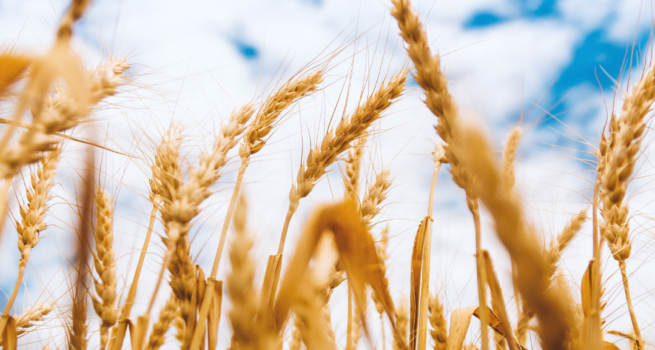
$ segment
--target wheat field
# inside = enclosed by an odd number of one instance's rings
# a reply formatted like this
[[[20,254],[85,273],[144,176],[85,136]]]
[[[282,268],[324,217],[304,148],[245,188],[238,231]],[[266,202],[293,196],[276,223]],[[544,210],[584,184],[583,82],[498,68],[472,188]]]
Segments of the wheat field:
[[[616,80],[605,122],[591,135],[583,135],[565,123],[547,130],[575,140],[579,149],[559,147],[532,122],[521,118],[507,129],[499,144],[496,130],[484,116],[461,107],[440,52],[411,0],[389,0],[380,26],[337,39],[297,68],[275,67],[272,74],[257,72],[262,80],[250,100],[210,103],[210,113],[194,116],[195,98],[148,83],[158,70],[141,66],[138,53],[121,55],[104,46],[102,61],[85,66],[75,43],[78,24],[89,10],[90,0],[73,0],[54,30],[52,43],[42,52],[22,51],[14,45],[0,54],[0,97],[2,133],[0,140],[0,249],[0,286],[5,296],[0,323],[0,345],[4,349],[226,349],[409,349],[413,350],[526,349],[645,349],[654,347],[650,276],[652,260],[649,160],[651,109],[655,99],[655,70],[649,54],[651,40],[631,58],[641,63],[633,72],[631,62]],[[564,166],[553,173],[568,179],[561,182],[541,173],[547,167],[523,152],[526,142],[549,150],[549,162]],[[214,78],[209,69],[183,77],[181,84]],[[128,121],[116,129],[111,127],[118,115]],[[217,83],[229,97],[230,81]],[[534,194],[547,191],[551,202]],[[375,42],[364,40],[377,29]],[[269,65],[262,56],[260,69]],[[418,139],[421,147],[407,146]]]

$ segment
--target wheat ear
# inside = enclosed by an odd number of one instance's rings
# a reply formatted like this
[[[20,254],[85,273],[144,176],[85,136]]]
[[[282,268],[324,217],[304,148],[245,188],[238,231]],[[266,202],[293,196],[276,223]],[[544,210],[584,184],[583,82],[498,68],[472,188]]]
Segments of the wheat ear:
[[[555,274],[556,269],[562,253],[568,246],[573,239],[580,230],[583,224],[587,218],[585,212],[586,214],[587,209],[582,209],[577,215],[573,216],[569,222],[555,240],[551,241],[550,246],[546,253],[546,260],[551,277]]]
[[[201,155],[199,167],[190,169],[188,173],[188,181],[177,183],[181,178],[173,179],[177,182],[169,188],[168,198],[164,197],[164,204],[162,210],[162,219],[166,228],[167,240],[167,245],[173,249],[172,257],[168,267],[171,273],[171,286],[181,303],[182,315],[188,323],[191,310],[195,306],[191,301],[195,288],[195,271],[190,254],[190,242],[188,236],[191,225],[190,221],[200,213],[200,205],[211,193],[209,189],[220,177],[219,169],[227,163],[227,153],[237,142],[237,138],[244,130],[244,125],[249,119],[253,112],[252,106],[248,104],[231,115],[230,122],[222,128],[221,133],[214,143],[212,151]]]
[[[558,236],[551,243],[545,254],[547,272],[546,277],[550,280],[557,270],[557,265],[560,259],[562,253],[567,247],[575,236],[580,230],[586,218],[586,208],[579,213],[571,218],[569,222]],[[516,330],[516,335],[519,343],[525,345],[526,337],[530,321],[535,315],[535,310],[524,304],[520,309]]]
[[[19,235],[18,244],[18,248],[21,255],[19,262],[19,272],[17,280],[4,311],[4,315],[9,315],[11,308],[20,288],[27,264],[31,251],[38,243],[40,239],[40,233],[48,227],[44,222],[48,207],[47,203],[51,197],[50,191],[54,184],[54,178],[61,156],[62,146],[58,145],[41,160],[41,164],[37,168],[36,173],[31,173],[31,188],[26,189],[27,206],[19,206],[21,218],[21,221],[16,221],[16,229]]]
[[[386,277],[386,260],[388,260],[389,255],[387,250],[388,246],[389,234],[389,227],[385,226],[381,233],[380,238],[378,241],[376,246],[378,255],[380,258],[380,269],[385,277],[385,283],[388,284],[388,281]],[[384,317],[384,306],[379,295],[374,291],[372,291],[371,296],[375,306],[380,318],[380,322],[382,335],[382,343],[385,344],[385,340]]]
[[[353,141],[364,135],[369,126],[381,117],[381,113],[385,110],[403,94],[407,71],[403,70],[389,80],[386,84],[382,84],[378,90],[350,116],[342,118],[335,130],[328,130],[320,145],[310,151],[305,164],[301,164],[297,177],[297,185],[292,186],[289,195],[290,202],[278,249],[278,255],[283,252],[284,245],[289,223],[298,206],[300,199],[305,198],[312,190],[317,182],[325,173],[327,168],[336,161],[338,156],[350,148]]]
[[[371,221],[381,212],[381,203],[387,198],[389,190],[392,184],[389,169],[384,169],[376,174],[376,181],[369,186],[360,206],[360,211],[363,221],[367,226],[371,227]]]
[[[348,157],[346,160],[346,165],[344,183],[346,190],[346,194],[355,201],[359,201],[359,180],[364,149],[367,139],[366,135],[353,142],[353,147],[348,152]]]
[[[407,346],[408,338],[408,329],[409,311],[406,305],[406,302],[400,301],[400,305],[396,311],[396,326],[397,330],[394,334],[394,338],[393,347],[394,350],[406,350]]]
[[[270,257],[265,280],[261,295],[261,307],[264,311],[264,317],[268,317],[271,308],[275,297],[281,269],[280,259],[281,259],[290,222],[298,207],[299,201],[310,193],[320,178],[326,173],[326,169],[337,160],[338,156],[350,148],[353,141],[364,135],[368,127],[381,117],[381,113],[403,94],[407,71],[404,70],[384,84],[361,105],[355,111],[352,115],[342,118],[335,130],[328,130],[320,145],[310,151],[305,164],[301,164],[297,176],[297,185],[292,185],[289,194],[289,205],[283,226],[277,254]]]
[[[18,316],[14,316],[16,327],[17,328],[16,335],[20,335],[32,331],[28,329],[34,326],[33,322],[37,322],[44,321],[44,316],[46,316],[53,310],[54,306],[54,302],[46,303],[40,303],[28,309],[25,309],[22,314]],[[3,341],[0,335],[0,344]]]
[[[255,348],[254,346],[258,340],[257,334],[258,330],[253,327],[257,313],[257,296],[253,285],[254,281],[255,264],[250,255],[250,251],[253,244],[253,240],[246,230],[247,214],[246,202],[242,199],[236,209],[234,221],[235,236],[229,254],[232,268],[227,277],[227,287],[228,293],[232,302],[232,308],[228,313],[233,332],[232,342],[238,345],[239,348]]]
[[[296,316],[295,315],[294,319],[291,337],[291,341],[289,345],[289,349],[292,350],[300,350],[302,346],[301,328],[303,327],[300,317]]]
[[[86,333],[87,335],[87,327],[86,323],[87,315],[86,292],[82,292],[79,296],[76,291],[76,294],[73,300],[72,315],[72,320],[71,324],[68,328],[67,334],[68,346],[68,350],[86,350],[87,344]]]
[[[507,191],[513,190],[515,183],[515,160],[519,142],[522,135],[522,129],[519,125],[512,129],[512,130],[507,138],[503,151],[502,165],[503,175],[503,183]],[[522,312],[520,296],[517,283],[516,282],[517,268],[516,263],[512,260],[512,275],[513,277],[512,282],[514,293],[514,297],[516,304],[519,320],[522,316]]]
[[[271,132],[283,111],[295,102],[317,90],[318,86],[323,80],[323,70],[317,70],[317,71],[294,80],[288,81],[273,94],[268,97],[245,132],[239,151],[241,162],[238,172],[236,183],[231,198],[223,225],[221,235],[212,270],[211,277],[215,278],[217,273],[228,230],[245,172],[250,162],[251,156],[261,150],[267,141],[267,137]]]
[[[440,301],[437,294],[436,294],[430,298],[429,305],[429,311],[430,315],[429,319],[432,329],[430,332],[432,338],[434,342],[434,350],[446,350],[447,335],[446,320],[445,321],[443,306]]]
[[[156,150],[154,162],[151,168],[150,191],[149,198],[153,206],[150,215],[150,219],[143,246],[142,247],[134,276],[126,299],[121,309],[119,316],[119,321],[128,320],[136,295],[139,280],[149,245],[157,213],[160,207],[164,193],[168,193],[168,189],[163,185],[166,183],[175,182],[175,176],[169,178],[170,174],[179,174],[179,151],[182,141],[182,125],[178,122],[173,122],[164,134],[159,145]],[[109,345],[110,350],[114,350],[114,343],[119,338],[123,340],[127,329],[127,323],[120,323],[119,326],[112,329]],[[161,280],[158,280],[155,290],[158,290]],[[170,198],[169,194],[166,198]]]
[[[646,127],[645,118],[655,100],[655,69],[651,68],[633,88],[632,92],[627,94],[622,109],[620,119],[613,118],[610,130],[610,140],[608,144],[601,146],[601,152],[606,153],[601,162],[603,166],[600,175],[601,182],[603,189],[600,194],[603,205],[603,224],[600,230],[613,255],[614,259],[618,261],[622,276],[625,294],[633,327],[637,340],[638,349],[644,349],[644,343],[631,299],[625,261],[630,257],[631,249],[631,242],[629,238],[628,209],[627,204],[623,202],[629,181],[633,173],[637,157]]]
[[[95,237],[96,243],[96,253],[94,257],[94,266],[100,280],[95,282],[95,288],[97,296],[92,296],[93,306],[96,313],[101,318],[101,326],[100,330],[101,340],[100,350],[105,348],[107,344],[109,336],[109,329],[114,326],[117,320],[115,255],[113,247],[113,203],[107,192],[98,187],[96,191],[95,201],[96,205]]]
[[[186,331],[186,326],[185,321],[181,314],[181,310],[180,307],[177,307],[176,312],[175,318],[173,322],[173,326],[175,327],[176,331],[175,337],[180,343],[181,344],[183,343]]]
[[[178,310],[177,299],[174,293],[171,294],[165,305],[160,312],[157,321],[156,321],[150,334],[148,342],[146,346],[146,350],[158,350],[163,344],[165,340],[165,336],[177,314]]]
[[[513,189],[515,182],[515,167],[514,165],[519,142],[522,135],[522,129],[519,125],[512,129],[512,130],[507,138],[503,151],[502,163],[503,173],[503,179],[504,185],[509,189]]]

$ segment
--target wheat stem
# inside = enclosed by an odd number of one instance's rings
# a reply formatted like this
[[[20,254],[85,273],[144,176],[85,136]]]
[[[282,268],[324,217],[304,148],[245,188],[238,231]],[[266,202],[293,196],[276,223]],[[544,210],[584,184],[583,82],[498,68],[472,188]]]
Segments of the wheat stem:
[[[211,278],[216,278],[218,271],[219,265],[224,247],[230,222],[232,217],[235,206],[242,183],[245,171],[249,163],[249,158],[241,158],[241,164],[239,168],[236,182],[235,187],[232,194],[225,219],[223,224],[219,243],[211,273]]]
[[[133,280],[129,290],[127,298],[123,307],[120,314],[119,319],[125,319],[129,318],[136,294],[138,283],[142,269],[149,244],[155,221],[159,206],[159,205],[153,202],[153,207],[150,214],[150,218],[148,227],[146,235],[142,249],[139,258],[137,266]]]
[[[425,350],[427,344],[428,322],[429,294],[429,284],[432,244],[432,225],[433,221],[432,216],[434,205],[434,196],[438,175],[441,168],[441,162],[445,155],[442,144],[437,144],[434,153],[434,165],[429,196],[429,204],[427,216],[428,216],[423,256],[421,277],[421,286],[419,306],[418,341],[418,350]]]
[[[630,316],[633,327],[637,340],[637,345],[639,349],[644,349],[644,342],[642,338],[640,329],[638,324],[631,297],[628,278],[626,270],[626,264],[625,260],[620,260],[619,265],[622,277],[622,280],[625,293]]]

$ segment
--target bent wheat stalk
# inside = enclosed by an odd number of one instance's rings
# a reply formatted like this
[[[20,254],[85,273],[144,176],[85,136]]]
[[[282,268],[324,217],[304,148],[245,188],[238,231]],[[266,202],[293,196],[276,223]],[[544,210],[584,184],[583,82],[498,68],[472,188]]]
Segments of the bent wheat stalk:
[[[327,168],[336,161],[338,156],[350,148],[353,141],[364,135],[369,126],[381,117],[381,113],[385,110],[403,94],[407,71],[403,70],[390,79],[386,84],[382,84],[379,89],[368,98],[366,102],[359,106],[352,115],[342,118],[336,128],[327,132],[320,145],[310,151],[305,164],[301,164],[297,177],[297,185],[292,185],[289,195],[289,205],[282,231],[276,259],[269,259],[269,264],[263,290],[261,294],[261,303],[260,307],[264,313],[264,318],[268,318],[274,301],[281,269],[280,264],[290,221],[298,207],[300,200],[310,194],[316,184],[326,172]]]
[[[223,225],[219,242],[209,280],[215,280],[227,236],[227,232],[246,169],[250,162],[250,157],[261,150],[267,141],[266,137],[270,134],[283,111],[295,102],[317,90],[318,85],[323,81],[323,70],[320,70],[286,83],[277,91],[266,100],[263,106],[258,112],[254,120],[245,132],[239,151],[241,162],[238,172],[235,187],[233,191]],[[197,350],[200,345],[203,324],[209,312],[211,299],[208,293],[202,302],[199,321],[200,327],[194,332],[194,342],[189,350]]]
[[[156,217],[158,211],[162,201],[162,193],[168,190],[162,184],[168,182],[167,178],[168,174],[176,174],[179,167],[179,151],[182,141],[182,125],[174,121],[164,135],[155,153],[154,163],[151,168],[152,172],[150,182],[150,189],[149,198],[153,206],[150,215],[150,219],[145,238],[139,258],[134,276],[126,300],[121,309],[119,317],[119,325],[112,329],[109,345],[109,350],[120,350],[124,338],[127,330],[127,324],[136,295],[139,280],[145,259]],[[158,290],[159,285],[156,285],[155,290]]]

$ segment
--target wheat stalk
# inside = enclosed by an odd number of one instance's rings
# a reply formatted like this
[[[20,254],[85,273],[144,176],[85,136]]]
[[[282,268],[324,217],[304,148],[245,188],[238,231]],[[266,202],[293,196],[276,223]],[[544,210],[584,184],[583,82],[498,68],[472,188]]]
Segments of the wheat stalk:
[[[423,29],[418,16],[412,8],[409,0],[392,0],[393,6],[391,13],[398,23],[402,37],[408,45],[407,52],[416,68],[415,80],[426,93],[426,104],[431,111],[438,119],[435,129],[444,142],[445,157],[443,162],[451,163],[451,174],[454,182],[467,192],[467,204],[473,216],[476,231],[476,256],[478,288],[480,311],[482,350],[488,350],[488,336],[487,331],[488,319],[486,303],[486,291],[484,287],[486,281],[482,255],[479,213],[477,198],[472,194],[473,180],[467,169],[460,164],[451,147],[458,139],[457,130],[457,125],[460,121],[458,108],[448,89],[448,82],[440,67],[441,60],[439,55],[432,55],[428,44],[427,35]],[[425,335],[419,341],[424,342]]]
[[[429,196],[428,212],[426,217],[423,222],[425,223],[425,235],[423,247],[421,266],[420,287],[418,306],[418,349],[425,350],[427,345],[427,339],[429,303],[429,281],[431,260],[432,240],[432,218],[434,207],[434,195],[437,179],[441,168],[441,164],[445,159],[445,152],[444,145],[437,143],[433,154],[434,165]],[[476,225],[476,237],[479,237],[479,225]],[[482,329],[486,331],[485,321],[481,321],[483,326]],[[476,239],[478,249],[480,240]],[[410,329],[410,335],[415,331]],[[482,319],[486,313],[482,313]],[[474,221],[476,216],[474,212]],[[486,277],[479,274],[479,276]]]
[[[107,192],[98,187],[96,191],[95,201],[96,205],[96,222],[95,226],[96,252],[94,256],[94,267],[101,281],[95,283],[95,289],[98,296],[92,296],[94,310],[101,320],[100,337],[101,335],[101,349],[105,348],[107,344],[109,336],[109,329],[114,326],[117,320],[116,291],[116,279],[115,262],[113,244],[113,203]]]

